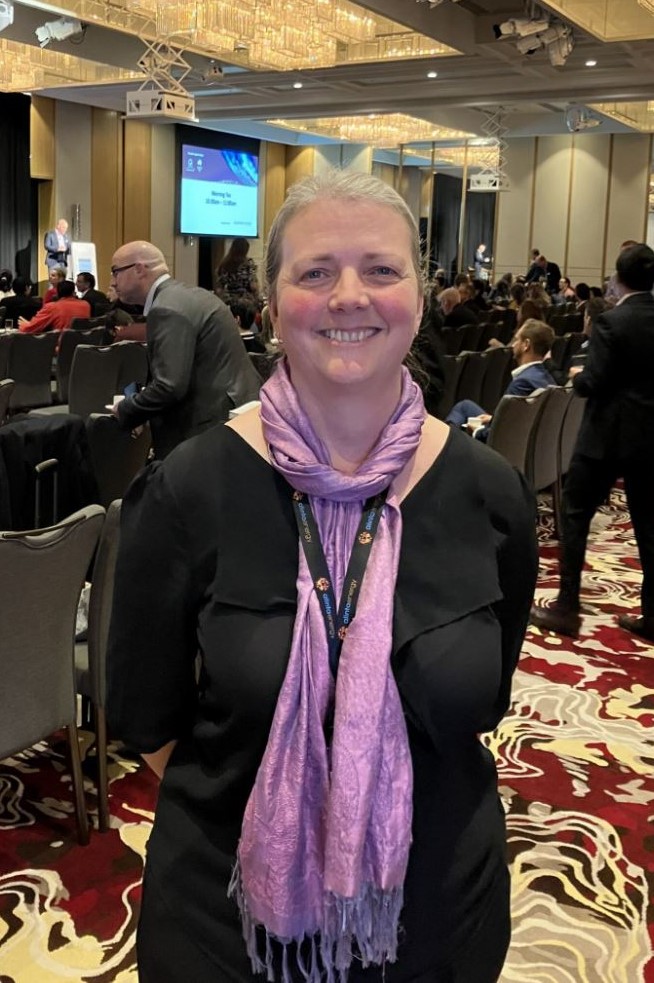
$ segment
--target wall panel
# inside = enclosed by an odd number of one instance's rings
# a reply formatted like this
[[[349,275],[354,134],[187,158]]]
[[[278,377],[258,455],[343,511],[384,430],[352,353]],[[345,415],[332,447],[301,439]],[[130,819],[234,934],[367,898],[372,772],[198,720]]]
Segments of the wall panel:
[[[30,170],[32,179],[54,179],[55,175],[55,101],[51,99],[32,95],[30,115]]]
[[[535,141],[534,137],[509,140],[506,161],[506,171],[510,186],[510,191],[498,193],[497,213],[494,252],[494,274],[497,279],[506,272],[523,273],[527,268],[529,251],[532,246],[531,233],[534,181]]]
[[[156,125],[151,127],[150,201],[151,205],[150,213],[149,232],[145,237],[161,249],[171,270],[174,269],[176,214],[175,128],[167,125]]]
[[[261,189],[263,201],[263,226],[261,234],[263,241],[267,238],[274,217],[284,201],[286,186],[286,146],[278,143],[262,143],[262,185]]]
[[[607,222],[604,267],[607,276],[613,271],[620,243],[627,239],[643,240],[646,236],[647,194],[649,184],[651,149],[651,137],[646,134],[620,134],[613,137],[612,163],[609,187],[609,204]]]
[[[142,239],[149,240],[151,232],[151,168],[152,146],[151,136],[152,124],[143,121],[126,119],[124,123],[123,204],[123,237],[126,242]]]
[[[573,151],[572,181],[568,227],[568,243],[567,256],[560,265],[563,272],[575,283],[580,281],[596,284],[601,283],[603,261],[606,212],[611,154],[610,140],[605,135],[581,133],[572,137]]]
[[[84,242],[91,240],[91,158],[92,138],[91,131],[92,111],[91,107],[63,101],[56,101],[56,175],[55,204],[56,218],[64,217],[69,223],[72,235],[72,216],[73,206],[79,204],[81,221],[78,239]]]
[[[536,166],[534,188],[531,248],[537,248],[551,261],[556,262],[561,268],[565,266],[570,194],[570,184],[572,173],[572,138],[568,135],[538,137],[536,152]]]
[[[123,241],[123,121],[117,112],[95,108],[92,110],[91,159],[91,235],[96,247],[98,266],[99,289],[106,290],[110,277],[109,272],[112,254]]]
[[[285,188],[287,191],[290,186],[304,177],[314,174],[314,158],[315,156],[313,147],[298,147],[288,146],[286,149],[286,177]]]

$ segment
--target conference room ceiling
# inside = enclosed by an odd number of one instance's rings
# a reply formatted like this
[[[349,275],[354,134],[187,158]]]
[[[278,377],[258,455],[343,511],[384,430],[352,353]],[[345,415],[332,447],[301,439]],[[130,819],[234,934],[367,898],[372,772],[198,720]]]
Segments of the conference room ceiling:
[[[224,73],[207,81],[211,53],[196,40],[186,55],[192,70],[182,84],[194,95],[196,116],[201,125],[295,144],[314,142],[303,121],[338,116],[394,114],[410,115],[435,126],[481,135],[486,113],[502,105],[508,137],[566,132],[565,111],[570,105],[592,106],[602,125],[593,132],[654,131],[654,58],[654,12],[648,13],[640,0],[549,0],[538,4],[535,11],[561,18],[574,29],[574,47],[563,66],[553,67],[544,48],[530,55],[520,55],[512,38],[495,39],[492,25],[525,15],[527,5],[518,0],[443,0],[436,6],[414,0],[366,0],[358,5],[377,17],[401,23],[416,36],[432,40],[461,54],[366,62],[353,60],[331,67],[285,71],[250,69],[246,45],[232,52],[216,52],[215,58]],[[121,23],[121,28],[106,26],[106,17],[85,21],[88,25],[80,44],[70,40],[52,43],[43,53],[61,54],[103,67],[93,76],[44,69],[43,84],[31,87],[45,96],[125,111],[125,93],[139,87],[132,82],[118,81],[118,72],[132,72],[145,49],[142,41]],[[63,0],[59,4],[27,0],[15,4],[15,22],[0,34],[0,42],[19,42],[39,59],[35,28],[63,13],[73,16],[93,7],[94,0]],[[100,6],[108,10],[138,8],[139,0],[113,0]],[[288,128],[297,119],[299,131],[276,127],[267,121],[282,119]],[[0,89],[13,88],[3,81],[0,61]],[[612,118],[612,104],[619,106]]]

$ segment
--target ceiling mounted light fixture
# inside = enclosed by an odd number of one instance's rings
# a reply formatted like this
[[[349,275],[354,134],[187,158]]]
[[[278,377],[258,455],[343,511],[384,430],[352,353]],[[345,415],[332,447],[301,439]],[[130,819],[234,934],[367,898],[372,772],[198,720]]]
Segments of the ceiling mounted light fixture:
[[[54,21],[47,22],[43,25],[35,29],[35,34],[41,48],[45,47],[53,41],[64,41],[84,33],[85,29],[80,20],[66,17],[62,17]]]
[[[13,3],[9,2],[0,2],[0,31],[4,30],[13,23],[14,17],[14,10]]]

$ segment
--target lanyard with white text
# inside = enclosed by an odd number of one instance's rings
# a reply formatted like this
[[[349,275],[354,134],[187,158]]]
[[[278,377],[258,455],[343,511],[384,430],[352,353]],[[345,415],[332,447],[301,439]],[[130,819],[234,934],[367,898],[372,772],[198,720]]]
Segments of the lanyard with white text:
[[[325,624],[327,635],[330,667],[333,677],[336,678],[341,649],[348,627],[354,618],[359,595],[368,560],[388,492],[388,488],[366,500],[348,564],[338,611],[330,575],[313,512],[307,495],[298,491],[293,492],[293,504],[299,535],[318,599]]]

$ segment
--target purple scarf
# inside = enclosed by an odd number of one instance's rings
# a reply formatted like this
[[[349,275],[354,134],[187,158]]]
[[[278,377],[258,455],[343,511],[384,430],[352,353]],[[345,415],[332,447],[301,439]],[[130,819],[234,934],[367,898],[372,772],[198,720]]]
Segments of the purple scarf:
[[[274,981],[270,938],[283,943],[282,980],[290,983],[287,943],[309,940],[306,964],[298,952],[299,969],[309,982],[346,980],[350,963],[357,952],[365,966],[396,960],[398,926],[411,838],[412,808],[412,769],[404,716],[390,664],[394,594],[401,541],[401,512],[391,489],[370,556],[357,611],[343,644],[335,689],[329,666],[326,630],[303,551],[299,544],[298,601],[290,657],[263,759],[246,808],[230,891],[239,903],[245,941],[254,972],[264,972]],[[327,452],[301,407],[283,362],[261,390],[261,415],[272,464],[294,488],[309,494],[338,603],[364,500],[386,488],[411,458],[418,445],[426,413],[420,391],[404,368],[400,402],[372,451],[354,476],[332,469]],[[336,701],[331,757],[325,743],[323,722],[331,702]],[[265,954],[257,951],[256,926],[266,929]]]

